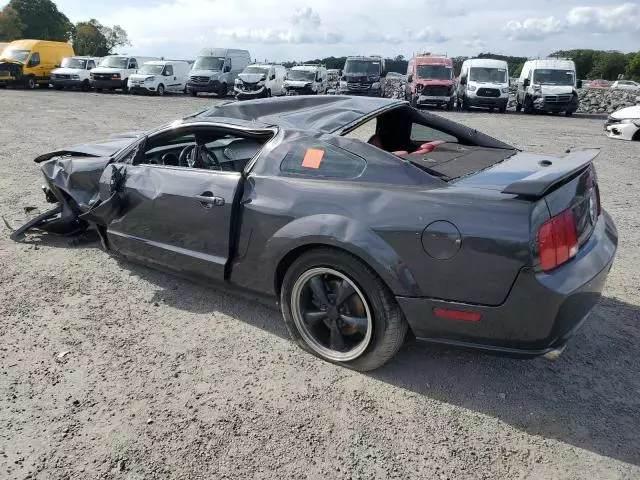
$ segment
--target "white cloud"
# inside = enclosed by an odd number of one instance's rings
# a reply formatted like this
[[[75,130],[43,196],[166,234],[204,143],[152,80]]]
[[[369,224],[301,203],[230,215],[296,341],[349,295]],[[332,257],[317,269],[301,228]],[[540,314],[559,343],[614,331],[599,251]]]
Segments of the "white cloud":
[[[399,54],[409,57],[417,50],[445,51],[453,56],[475,54],[480,51],[527,56],[541,55],[561,49],[580,48],[614,49],[619,48],[638,49],[639,0],[537,0],[533,3],[507,0],[397,0],[373,4],[368,0],[322,0],[311,3],[304,0],[244,0],[237,2],[222,0],[111,0],[107,3],[82,0],[55,0],[58,7],[75,22],[94,17],[108,25],[118,24],[125,28],[133,44],[127,51],[131,53],[179,58],[192,58],[204,47],[228,46],[248,49],[254,57],[274,60],[307,59],[346,55],[376,53],[393,57]]]
[[[565,24],[552,16],[545,18],[529,18],[523,21],[513,20],[508,22],[505,28],[509,39],[520,40],[539,40],[545,38],[550,35],[558,34],[562,32]]]
[[[442,33],[430,26],[426,26],[419,31],[414,35],[413,35],[412,39],[418,42],[422,42],[435,43],[437,44],[446,42],[449,39],[442,34]]]
[[[594,7],[586,6],[580,6],[572,8],[567,15],[567,23],[573,27],[580,27],[591,32],[612,32],[618,30],[640,30],[640,4],[625,3],[625,4],[613,6],[598,6]]]

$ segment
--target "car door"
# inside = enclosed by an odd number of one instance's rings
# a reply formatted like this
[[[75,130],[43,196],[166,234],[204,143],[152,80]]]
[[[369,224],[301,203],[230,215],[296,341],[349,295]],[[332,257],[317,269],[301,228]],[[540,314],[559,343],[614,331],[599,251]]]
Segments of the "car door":
[[[100,181],[100,197],[103,202],[95,211],[98,222],[106,225],[106,235],[110,248],[129,258],[154,266],[203,279],[223,280],[230,253],[230,237],[234,200],[242,178],[240,173],[207,169],[188,166],[192,155],[184,155],[185,149],[200,149],[197,139],[203,128],[187,127],[160,133],[139,144],[121,160],[106,168]]]

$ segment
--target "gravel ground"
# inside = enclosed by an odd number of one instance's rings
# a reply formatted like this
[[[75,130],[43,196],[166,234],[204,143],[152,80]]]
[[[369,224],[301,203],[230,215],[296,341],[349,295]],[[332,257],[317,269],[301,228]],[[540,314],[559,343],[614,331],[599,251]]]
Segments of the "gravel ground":
[[[78,240],[37,238],[26,244],[13,244],[3,226],[0,245],[0,478],[76,479],[219,478],[372,479],[384,478],[467,479],[496,478],[515,479],[640,479],[640,379],[637,341],[640,337],[640,217],[638,145],[604,138],[601,119],[446,112],[448,116],[535,152],[561,153],[568,146],[591,145],[603,147],[597,163],[604,207],[613,215],[619,227],[621,246],[602,301],[560,360],[514,360],[408,343],[390,364],[371,374],[361,374],[333,366],[302,352],[289,341],[278,313],[243,299],[198,286],[110,257],[90,237]],[[39,153],[123,131],[151,127],[208,106],[214,99],[178,97],[153,98],[62,92],[0,91],[0,213],[18,224],[25,206],[44,207],[39,169],[31,160]]]

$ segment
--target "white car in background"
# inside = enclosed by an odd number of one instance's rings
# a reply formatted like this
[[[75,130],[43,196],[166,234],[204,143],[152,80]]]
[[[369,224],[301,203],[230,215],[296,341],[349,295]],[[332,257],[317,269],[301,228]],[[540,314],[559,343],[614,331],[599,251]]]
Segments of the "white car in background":
[[[141,93],[154,94],[162,96],[166,93],[186,93],[186,86],[191,69],[191,64],[184,61],[172,61],[159,60],[147,62],[138,69],[137,73],[130,75],[128,81],[128,91],[133,94]]]
[[[60,90],[67,88],[82,88],[87,91],[90,87],[90,71],[98,65],[101,59],[96,57],[76,56],[62,59],[61,67],[52,70],[50,83],[55,89]]]
[[[640,105],[627,107],[617,111],[609,116],[605,124],[605,130],[608,137],[625,140],[633,140],[640,141]]]
[[[625,90],[629,90],[640,91],[640,84],[636,82],[629,80],[618,80],[613,83],[610,88],[613,89]]]

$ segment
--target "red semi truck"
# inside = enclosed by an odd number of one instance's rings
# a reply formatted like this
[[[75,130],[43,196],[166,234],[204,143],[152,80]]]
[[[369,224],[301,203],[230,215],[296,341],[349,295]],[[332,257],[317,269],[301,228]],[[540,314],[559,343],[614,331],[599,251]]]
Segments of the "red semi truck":
[[[427,53],[414,56],[408,63],[406,98],[414,106],[433,106],[440,107],[445,106],[449,111],[455,107],[455,84],[453,60],[444,55],[434,55]]]

